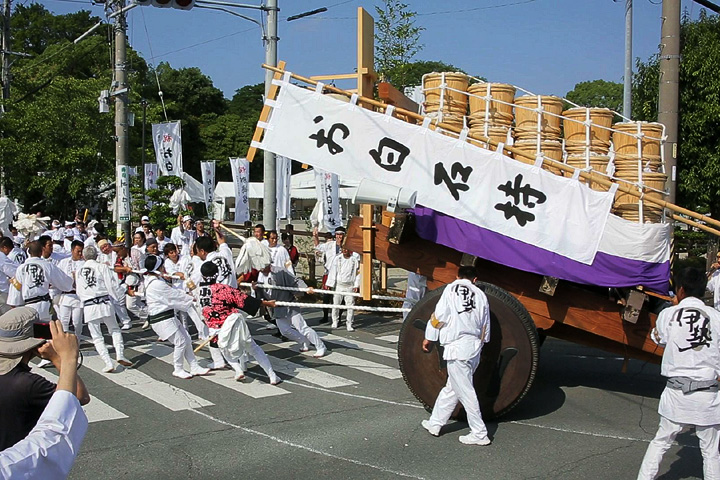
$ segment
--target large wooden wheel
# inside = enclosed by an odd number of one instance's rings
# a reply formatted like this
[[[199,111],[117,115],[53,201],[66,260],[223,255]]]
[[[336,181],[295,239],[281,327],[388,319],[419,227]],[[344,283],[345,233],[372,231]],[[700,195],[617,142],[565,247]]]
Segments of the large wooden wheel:
[[[484,418],[498,417],[510,411],[525,396],[533,382],[538,364],[539,342],[537,331],[530,315],[522,304],[505,290],[486,282],[476,282],[477,286],[483,290],[488,298],[491,318],[491,340],[483,348],[481,362],[474,376],[474,384]],[[426,325],[445,287],[427,293],[409,313],[402,327],[398,344],[399,363],[405,382],[416,397],[429,409],[434,405],[436,397],[447,381],[446,365],[436,347],[429,353],[423,352],[421,346]],[[455,412],[455,417],[463,411],[458,407]]]

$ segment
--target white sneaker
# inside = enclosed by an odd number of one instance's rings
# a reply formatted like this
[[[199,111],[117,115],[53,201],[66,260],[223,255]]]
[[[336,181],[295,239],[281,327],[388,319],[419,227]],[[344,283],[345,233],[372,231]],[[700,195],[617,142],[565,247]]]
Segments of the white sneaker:
[[[132,328],[133,327],[129,324],[126,324],[121,327],[121,330],[128,330]]]
[[[432,425],[430,423],[428,420],[423,420],[421,423],[422,427],[423,427],[432,435],[437,437],[440,433],[441,427]]]
[[[102,370],[103,373],[112,373],[115,369],[114,365],[112,363],[108,363]]]
[[[474,436],[472,433],[467,435],[461,436],[459,437],[459,441],[464,444],[468,445],[472,445],[487,446],[491,444],[491,440],[487,436],[481,437]]]
[[[122,358],[118,358],[117,361],[119,364],[125,367],[132,367],[133,365],[133,363],[127,359],[123,357]]]
[[[339,328],[339,322],[333,322],[331,326],[331,328],[335,329]]]
[[[184,370],[176,370],[174,371],[173,371],[172,375],[178,378],[184,379],[188,379],[192,378],[192,374]]]
[[[312,356],[315,358],[320,358],[326,355],[327,352],[325,348],[324,348],[320,350],[317,350],[315,354]]]
[[[350,332],[352,332],[356,330],[350,325],[347,326],[347,331]]]
[[[209,368],[205,368],[198,366],[196,366],[190,370],[190,374],[194,376],[202,376],[207,375],[211,372]]]
[[[38,368],[44,368],[53,364],[52,363],[50,360],[45,359],[41,359],[41,360],[37,365]]]

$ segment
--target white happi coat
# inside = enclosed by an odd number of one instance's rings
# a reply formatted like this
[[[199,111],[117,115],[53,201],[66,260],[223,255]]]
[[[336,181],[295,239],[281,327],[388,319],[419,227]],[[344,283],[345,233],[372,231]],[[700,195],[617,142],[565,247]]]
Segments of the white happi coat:
[[[19,265],[6,256],[4,253],[0,252],[0,293],[8,293],[10,286],[9,279],[14,278],[17,269]]]
[[[14,247],[12,251],[9,253],[8,258],[19,265],[24,263],[27,258],[27,254],[22,248]]]
[[[58,267],[67,275],[75,279],[77,276],[78,272],[85,262],[83,259],[75,261],[71,257],[67,257],[59,262]],[[59,306],[77,308],[81,308],[83,305],[76,293],[64,293],[65,291],[60,295]]]
[[[230,248],[225,243],[221,243],[217,251],[212,252],[207,255],[204,262],[210,262],[214,263],[218,266],[219,272],[216,282],[225,284],[234,288],[238,287],[233,256]],[[193,280],[197,286],[202,282],[201,268],[195,267],[193,273]]]
[[[714,304],[715,309],[720,309],[720,270],[716,270],[712,275],[712,276],[708,282],[706,289],[709,291],[713,292],[713,296]]]
[[[295,273],[293,268],[291,259],[287,250],[283,245],[277,245],[274,247],[269,247],[271,253],[271,257],[272,265],[275,267],[288,270],[291,274]]]
[[[686,297],[678,305],[665,309],[659,314],[652,337],[659,345],[665,345],[662,361],[661,374],[666,377],[688,377],[694,380],[712,380],[720,377],[720,312],[706,305],[696,297]],[[660,415],[676,423],[705,426],[712,425],[720,425],[720,392],[700,391],[685,394],[680,390],[665,387],[662,393],[658,410]]]
[[[76,274],[76,288],[77,294],[81,301],[85,303],[93,299],[100,299],[107,296],[118,302],[124,301],[125,294],[125,290],[120,284],[117,276],[110,266],[100,263],[95,260],[87,260]],[[84,313],[85,321],[89,323],[96,320],[100,320],[104,317],[110,317],[116,315],[110,299],[106,300],[100,300],[99,303],[88,303],[84,305]]]
[[[434,313],[436,318],[445,325],[440,328],[435,328],[428,322],[424,338],[433,341],[439,340],[444,349],[443,358],[447,360],[468,360],[480,354],[483,344],[490,341],[490,321],[488,300],[484,293],[469,280],[465,279],[458,279],[446,287],[437,304]]]
[[[193,297],[178,289],[173,288],[170,283],[159,277],[154,275],[147,275],[144,281],[145,300],[148,308],[148,316],[157,315],[166,311],[171,310],[186,312],[193,307]],[[172,336],[181,327],[179,322],[175,316],[155,323],[151,323],[151,327],[161,339],[166,339]]]
[[[44,259],[37,257],[31,257],[22,265],[17,269],[15,277],[21,285],[22,300],[26,302],[27,300],[49,294],[51,285],[60,290],[67,291],[72,289],[73,279],[64,273],[55,265]],[[48,320],[51,318],[49,313],[50,303],[48,300],[27,305],[37,310],[41,320]]]
[[[331,240],[324,243],[321,243],[314,247],[315,250],[322,253],[324,256],[324,262],[325,274],[329,274],[329,268],[332,263],[333,259],[338,255],[342,255],[340,247],[335,240]]]
[[[183,229],[179,226],[173,228],[171,232],[171,242],[176,245],[181,255],[190,255],[190,247],[196,239],[196,232],[193,230],[187,230]]]
[[[329,265],[328,276],[326,284],[329,288],[336,285],[345,287],[350,286],[353,288],[359,288],[360,284],[360,276],[358,272],[360,265],[359,256],[354,254],[347,258],[340,254],[335,256],[331,264]]]

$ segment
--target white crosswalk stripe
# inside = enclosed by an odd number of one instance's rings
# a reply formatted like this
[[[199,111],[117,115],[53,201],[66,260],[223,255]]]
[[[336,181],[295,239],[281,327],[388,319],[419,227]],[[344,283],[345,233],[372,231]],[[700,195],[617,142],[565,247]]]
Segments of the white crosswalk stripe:
[[[82,407],[88,418],[89,423],[119,419],[128,418],[128,416],[112,407],[91,394],[91,402]],[[32,372],[41,376],[54,383],[58,382],[58,376],[42,368],[33,367]]]
[[[105,365],[95,352],[84,352],[84,366],[102,375],[109,380],[173,411],[185,410],[215,405],[211,402],[179,388],[156,379],[133,368],[127,369],[118,368],[115,373],[106,374],[101,372]]]
[[[209,375],[202,378],[211,382],[233,390],[253,398],[262,398],[287,394],[291,392],[276,386],[271,385],[263,380],[252,379],[248,377],[242,382],[235,381],[234,376],[234,372],[230,370],[218,370]],[[132,349],[149,355],[168,364],[172,364],[172,358],[173,348],[167,345],[156,343],[143,345],[133,346]]]
[[[388,379],[398,379],[402,378],[402,374],[398,368],[371,361],[334,351],[330,351],[321,359],[328,362],[365,372],[370,374]],[[288,348],[297,344],[294,342],[281,342],[278,338],[271,336],[262,335],[254,337],[257,340],[271,344],[278,348]],[[313,355],[315,351],[309,351],[307,355]]]
[[[395,334],[393,335],[389,335],[374,337],[378,340],[387,342],[392,343],[398,343],[399,339],[399,335]]]
[[[330,333],[318,332],[318,335],[325,341],[329,341],[341,345],[346,348],[363,351],[366,352],[389,358],[397,359],[398,357],[396,348],[392,348],[347,338]]]

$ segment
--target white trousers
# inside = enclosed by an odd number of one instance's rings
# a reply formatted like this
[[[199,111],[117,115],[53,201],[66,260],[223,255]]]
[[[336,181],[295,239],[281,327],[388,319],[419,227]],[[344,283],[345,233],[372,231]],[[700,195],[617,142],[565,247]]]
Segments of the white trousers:
[[[478,399],[473,384],[473,375],[479,364],[480,354],[468,360],[447,360],[448,381],[437,397],[429,422],[433,426],[441,427],[447,423],[458,402],[464,407],[472,434],[477,437],[487,437],[487,430],[481,415]]]
[[[308,326],[305,320],[299,311],[290,308],[287,315],[276,319],[277,325],[282,335],[294,341],[304,348],[309,348],[309,342],[313,344],[317,351],[325,351],[325,345],[314,330]]]
[[[199,368],[197,359],[193,351],[191,338],[186,329],[181,325],[179,325],[176,331],[166,339],[174,345],[173,358],[173,363],[175,371],[179,371],[184,370],[184,360],[189,364],[191,370]]]
[[[116,315],[123,325],[131,325],[131,320],[129,316],[125,305],[121,302],[116,301],[114,298],[110,297],[110,300]]]
[[[147,320],[148,315],[146,303],[138,296],[134,296],[126,295],[126,309],[131,313],[137,317],[142,321]],[[130,320],[128,316],[128,321],[129,322],[125,323],[125,319],[122,320],[124,325],[130,325]]]
[[[251,355],[266,373],[272,383],[278,378],[272,367],[270,360],[260,346],[251,338],[250,348],[245,353]],[[228,349],[224,348],[210,347],[210,351],[213,358],[214,363],[218,363],[219,358],[216,358],[219,352],[222,358],[232,367],[236,374],[244,374],[245,368],[245,362],[231,354]],[[214,336],[220,329],[211,329],[209,334]]]
[[[350,306],[354,305],[355,297],[351,295],[333,294],[333,304],[339,305],[343,303]],[[338,284],[335,288],[336,291],[353,293],[353,285]],[[337,325],[340,317],[340,309],[336,308],[332,308],[332,319],[333,325]],[[354,309],[347,309],[347,327],[351,329],[354,315]]]
[[[656,478],[663,455],[672,445],[676,437],[686,425],[676,423],[660,415],[659,427],[655,437],[650,443],[642,462],[638,476],[638,480],[650,480]],[[704,480],[720,480],[720,454],[718,450],[720,437],[720,424],[710,426],[695,426],[703,459]]]
[[[177,310],[175,311],[175,315],[186,329],[189,323],[188,321],[191,320],[197,329],[198,337],[202,340],[206,340],[209,334],[209,330],[197,309],[193,306],[188,312]]]
[[[83,307],[61,306],[58,307],[58,319],[60,320],[65,332],[69,331],[70,320],[72,320],[75,335],[79,337],[82,332],[83,324]]]
[[[116,355],[116,360],[124,359],[124,344],[121,332],[114,316],[109,316],[89,320],[87,324],[89,330],[96,350],[103,361],[108,365],[113,365],[102,334],[101,326],[103,323],[107,326],[108,330],[111,335]]]

